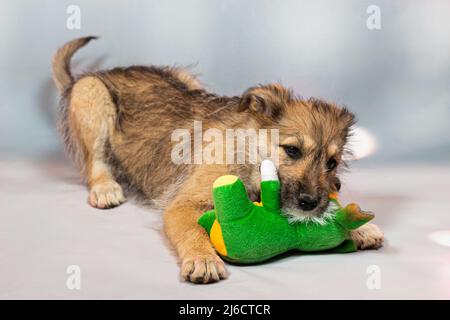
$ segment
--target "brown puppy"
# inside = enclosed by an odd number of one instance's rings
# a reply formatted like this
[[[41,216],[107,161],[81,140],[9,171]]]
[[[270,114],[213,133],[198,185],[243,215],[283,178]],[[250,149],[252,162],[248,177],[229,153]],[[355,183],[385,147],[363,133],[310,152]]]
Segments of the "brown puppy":
[[[350,128],[354,123],[354,117],[348,110],[316,99],[302,100],[280,85],[274,84],[250,88],[240,97],[221,97],[204,91],[195,78],[180,68],[141,67],[117,68],[111,70],[84,74],[75,80],[70,73],[70,57],[94,37],[74,39],[58,50],[53,63],[54,80],[62,95],[60,126],[68,150],[80,166],[89,188],[89,204],[102,209],[119,205],[125,201],[124,192],[137,194],[164,207],[164,228],[181,261],[181,274],[184,279],[198,283],[212,282],[227,277],[224,265],[211,246],[208,236],[196,221],[202,211],[211,207],[211,187],[214,180],[224,174],[231,173],[242,177],[252,198],[256,199],[259,192],[259,156],[255,163],[236,164],[218,161],[212,164],[189,164],[189,160],[181,163],[173,162],[174,130],[186,128],[192,133],[194,121],[201,121],[203,131],[213,128],[223,133],[228,129],[278,129],[279,139],[269,139],[265,147],[274,146],[278,152],[278,168],[282,186],[282,204],[297,219],[318,218],[328,205],[327,195],[340,187],[337,171],[343,165],[342,157]],[[371,224],[355,231],[352,236],[360,248],[379,248],[384,236],[375,225]],[[199,150],[194,150],[192,158],[198,157]]]

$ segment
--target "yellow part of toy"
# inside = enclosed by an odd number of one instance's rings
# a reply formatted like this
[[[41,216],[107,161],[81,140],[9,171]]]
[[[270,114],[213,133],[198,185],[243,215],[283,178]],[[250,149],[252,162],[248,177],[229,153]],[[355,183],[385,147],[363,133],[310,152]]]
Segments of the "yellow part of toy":
[[[221,227],[217,220],[215,220],[211,228],[210,233],[210,238],[212,243],[216,249],[219,254],[223,256],[227,256],[227,252],[225,244],[223,238]]]
[[[340,206],[341,204],[338,198],[338,193],[336,192],[331,193],[329,195],[329,199],[332,199],[335,200]]]
[[[221,187],[222,186],[232,184],[238,180],[238,177],[233,175],[224,175],[215,180],[214,185],[213,183],[213,188]]]
[[[334,193],[330,193],[329,196],[330,199],[338,200],[338,193],[336,192],[332,192]]]

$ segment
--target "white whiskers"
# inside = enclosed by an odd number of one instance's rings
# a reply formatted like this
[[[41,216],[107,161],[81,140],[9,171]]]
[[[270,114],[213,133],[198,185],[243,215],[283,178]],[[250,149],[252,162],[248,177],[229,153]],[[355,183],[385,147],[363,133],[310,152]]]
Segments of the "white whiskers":
[[[326,224],[330,219],[334,218],[337,209],[339,208],[337,204],[333,202],[329,202],[327,207],[321,216],[315,216],[307,215],[307,213],[296,208],[283,208],[283,214],[288,220],[289,224],[302,223],[315,223],[321,225]]]

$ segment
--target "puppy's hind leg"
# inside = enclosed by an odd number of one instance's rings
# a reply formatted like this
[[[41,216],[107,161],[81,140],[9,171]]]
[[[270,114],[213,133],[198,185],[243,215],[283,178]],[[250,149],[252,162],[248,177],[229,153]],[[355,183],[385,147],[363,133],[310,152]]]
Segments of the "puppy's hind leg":
[[[80,79],[72,88],[69,109],[67,113],[66,125],[68,130],[68,143],[72,143],[72,148],[77,150],[75,153],[79,155],[78,160],[86,177],[87,182],[89,189],[89,196],[88,201],[94,207],[103,209],[113,207],[119,205],[125,201],[121,186],[115,181],[111,168],[106,158],[106,145],[110,138],[114,133],[115,124],[117,115],[115,106],[108,90],[102,81],[93,76]]]

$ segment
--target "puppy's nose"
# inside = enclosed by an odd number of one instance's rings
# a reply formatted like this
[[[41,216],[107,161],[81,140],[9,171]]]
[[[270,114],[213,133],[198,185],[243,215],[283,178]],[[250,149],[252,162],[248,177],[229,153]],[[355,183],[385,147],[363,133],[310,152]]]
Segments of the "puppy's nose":
[[[310,195],[308,194],[301,194],[300,197],[299,202],[299,206],[302,210],[307,211],[313,210],[313,209],[317,207],[318,203],[318,200]]]

